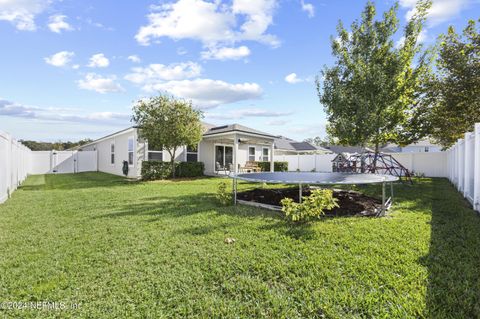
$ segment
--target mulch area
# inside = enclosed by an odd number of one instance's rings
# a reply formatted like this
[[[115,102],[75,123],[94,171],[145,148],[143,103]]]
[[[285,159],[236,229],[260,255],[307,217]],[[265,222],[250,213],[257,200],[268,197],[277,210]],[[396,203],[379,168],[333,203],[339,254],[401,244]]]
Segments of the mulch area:
[[[342,190],[335,189],[333,195],[338,201],[339,207],[333,209],[325,212],[325,216],[375,216],[378,210],[381,206],[381,200],[365,195],[359,192]],[[299,195],[299,188],[266,189],[258,188],[252,190],[241,192],[237,194],[237,199],[242,200],[277,206],[281,206],[280,201],[284,198],[291,198],[298,203]],[[303,190],[303,196],[309,196],[311,192],[309,188],[305,187]]]

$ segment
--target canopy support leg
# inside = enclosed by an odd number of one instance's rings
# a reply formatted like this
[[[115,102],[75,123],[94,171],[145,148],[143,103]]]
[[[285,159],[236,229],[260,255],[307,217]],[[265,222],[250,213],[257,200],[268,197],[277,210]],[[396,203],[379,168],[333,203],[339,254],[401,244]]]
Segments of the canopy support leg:
[[[302,184],[299,184],[299,203],[302,203],[302,192],[303,194],[302,189]]]
[[[234,205],[237,205],[237,180],[236,175],[233,179],[233,189],[234,197],[233,195],[234,199],[233,199],[234,201]]]
[[[382,184],[382,203],[380,216],[384,216],[386,211],[386,184],[384,181]]]

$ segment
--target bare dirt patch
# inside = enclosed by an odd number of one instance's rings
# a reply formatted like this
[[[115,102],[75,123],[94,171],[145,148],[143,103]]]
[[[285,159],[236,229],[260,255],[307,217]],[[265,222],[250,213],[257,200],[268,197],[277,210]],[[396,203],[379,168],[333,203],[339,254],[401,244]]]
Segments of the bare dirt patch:
[[[339,207],[326,211],[325,216],[375,216],[381,207],[381,200],[365,195],[359,192],[334,189],[333,194],[338,201]],[[242,192],[237,194],[237,198],[241,200],[277,206],[281,206],[280,201],[284,198],[291,198],[298,203],[299,195],[299,188],[267,189],[258,188],[251,190]],[[309,196],[311,192],[310,188],[307,187],[303,189],[303,196]]]

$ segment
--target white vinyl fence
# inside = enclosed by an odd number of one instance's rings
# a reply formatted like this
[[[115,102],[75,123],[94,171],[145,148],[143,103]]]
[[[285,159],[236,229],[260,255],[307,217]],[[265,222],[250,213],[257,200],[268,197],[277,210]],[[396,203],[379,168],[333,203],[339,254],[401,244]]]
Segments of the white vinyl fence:
[[[29,173],[31,152],[28,148],[14,139],[8,134],[0,131],[0,203],[4,202],[10,195],[25,179]]]
[[[465,133],[464,138],[457,141],[457,143],[448,150],[448,166],[447,170],[449,179],[473,206],[475,210],[480,211],[480,123],[475,124],[474,132]]]
[[[406,168],[411,172],[418,174],[422,174],[426,177],[448,177],[448,152],[416,152],[410,152],[408,153],[388,153],[391,155]]]
[[[30,174],[68,173],[74,173],[92,171],[97,171],[97,151],[33,151],[32,153]]]
[[[288,171],[300,171],[307,172],[305,171],[328,172],[332,172],[332,161],[336,156],[336,154],[299,154],[297,155],[275,155],[274,158],[275,161],[279,161],[288,162]]]
[[[3,203],[20,184],[26,179],[27,175],[32,174],[67,173],[74,173],[92,171],[97,171],[97,151],[32,151],[22,144],[14,139],[8,134],[0,131],[0,203]]]
[[[406,168],[412,172],[423,174],[427,177],[448,177],[447,162],[448,156],[448,152],[415,153],[392,153],[390,154]],[[336,154],[300,154],[298,155],[276,155],[274,159],[277,161],[283,161],[288,162],[288,171],[303,171],[332,172],[332,161],[336,156]]]

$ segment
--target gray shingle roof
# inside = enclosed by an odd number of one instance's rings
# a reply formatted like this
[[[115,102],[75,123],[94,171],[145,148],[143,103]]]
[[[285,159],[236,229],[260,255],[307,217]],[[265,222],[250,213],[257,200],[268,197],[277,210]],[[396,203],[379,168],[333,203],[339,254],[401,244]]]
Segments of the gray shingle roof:
[[[273,138],[274,136],[270,134],[250,128],[239,124],[229,124],[231,125],[226,125],[214,127],[209,128],[204,134],[204,136],[208,136],[222,133],[235,132],[240,132],[253,134],[260,135],[265,137],[269,137]]]
[[[300,152],[303,151],[323,151],[327,152],[330,151],[326,149],[321,147],[318,147],[307,142],[300,142],[281,136],[277,136],[274,141],[275,145],[275,149],[283,150]]]
[[[343,153],[360,153],[364,152],[373,151],[373,150],[367,147],[353,146],[330,145],[329,145],[326,148],[333,152],[338,154]]]

